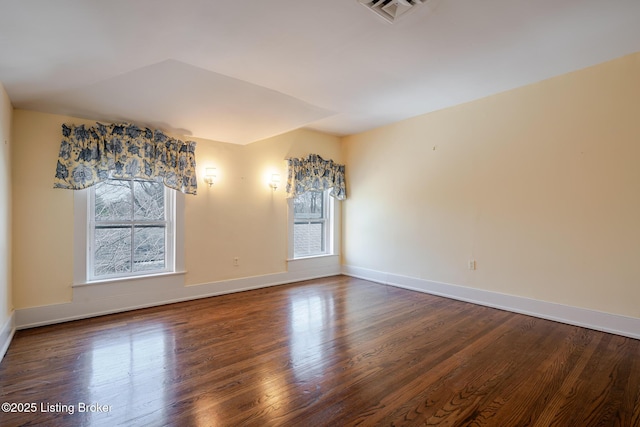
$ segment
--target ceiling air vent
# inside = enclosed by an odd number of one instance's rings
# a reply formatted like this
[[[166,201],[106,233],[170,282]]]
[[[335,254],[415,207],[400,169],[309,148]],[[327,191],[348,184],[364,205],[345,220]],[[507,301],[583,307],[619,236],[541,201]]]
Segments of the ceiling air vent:
[[[427,0],[358,0],[359,3],[371,10],[392,24],[402,16],[407,14],[422,4],[427,2]]]

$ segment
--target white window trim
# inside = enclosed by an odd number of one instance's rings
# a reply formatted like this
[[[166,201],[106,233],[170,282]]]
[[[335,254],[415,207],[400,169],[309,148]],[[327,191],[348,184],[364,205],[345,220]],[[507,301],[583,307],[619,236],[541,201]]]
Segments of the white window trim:
[[[314,255],[299,257],[294,257],[294,214],[293,197],[287,199],[288,205],[287,213],[288,233],[288,246],[287,261],[290,263],[297,261],[311,260],[319,258],[340,256],[341,207],[341,203],[334,198],[327,195],[327,199],[328,219],[329,225],[327,247],[325,253]]]
[[[164,226],[165,232],[165,241],[164,268],[146,272],[126,272],[118,274],[95,276],[95,255],[94,251],[96,222],[95,221],[93,212],[95,208],[95,187],[89,188],[88,206],[87,215],[89,219],[87,233],[87,271],[88,281],[94,282],[129,277],[147,276],[174,272],[175,268],[174,252],[175,232],[175,191],[163,186],[163,192],[164,220],[160,221],[151,221]],[[135,218],[131,218],[130,223],[135,227],[136,222]],[[132,180],[125,180],[131,186]],[[149,223],[147,220],[143,223]]]
[[[88,235],[90,231],[88,218],[90,189],[74,190],[74,263],[73,286],[79,286],[105,284],[127,281],[133,282],[147,280],[152,277],[171,276],[181,276],[185,274],[184,253],[184,194],[174,190],[169,190],[175,192],[174,203],[174,230],[173,235],[169,234],[168,238],[173,238],[174,264],[173,271],[157,272],[141,275],[90,279],[89,269]]]

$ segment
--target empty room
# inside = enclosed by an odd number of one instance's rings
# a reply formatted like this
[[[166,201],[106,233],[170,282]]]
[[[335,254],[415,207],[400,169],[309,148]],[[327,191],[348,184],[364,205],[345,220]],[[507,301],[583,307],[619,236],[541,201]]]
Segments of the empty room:
[[[577,426],[640,426],[640,1],[354,0],[227,2],[215,0],[63,1],[0,1],[0,426]]]

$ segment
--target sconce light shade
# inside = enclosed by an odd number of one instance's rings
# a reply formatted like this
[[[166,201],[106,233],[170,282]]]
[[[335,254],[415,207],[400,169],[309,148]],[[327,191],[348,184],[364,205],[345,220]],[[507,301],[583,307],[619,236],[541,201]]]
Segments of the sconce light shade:
[[[271,180],[269,184],[271,188],[275,191],[277,188],[280,182],[280,174],[272,174],[271,176]]]
[[[205,175],[204,179],[207,184],[211,187],[213,184],[216,177],[216,168],[206,168],[205,171]]]

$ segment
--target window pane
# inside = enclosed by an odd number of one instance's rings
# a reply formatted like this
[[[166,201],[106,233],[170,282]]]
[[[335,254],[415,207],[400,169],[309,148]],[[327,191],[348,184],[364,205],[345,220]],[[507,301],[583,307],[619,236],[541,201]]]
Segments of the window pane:
[[[131,227],[118,227],[106,226],[104,227],[96,227],[94,234],[95,242],[94,271],[95,276],[109,275],[131,272]]]
[[[164,185],[158,182],[144,181],[134,181],[134,218],[137,220],[163,220],[165,212],[164,205]]]
[[[315,219],[323,217],[324,207],[323,208],[324,196],[323,192],[318,192],[310,191],[297,196],[294,200],[294,219]]]
[[[294,224],[294,256],[307,256],[320,254],[325,252],[324,243],[324,232],[325,222],[312,222],[308,223]]]
[[[95,185],[95,219],[99,221],[112,220],[131,220],[131,193],[129,181],[113,180],[107,180]]]
[[[161,226],[148,226],[144,227],[135,227],[134,258],[134,271],[138,271],[161,270],[165,268],[165,227]]]

